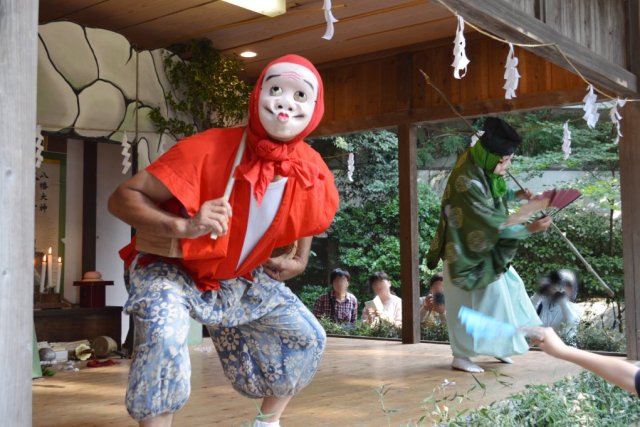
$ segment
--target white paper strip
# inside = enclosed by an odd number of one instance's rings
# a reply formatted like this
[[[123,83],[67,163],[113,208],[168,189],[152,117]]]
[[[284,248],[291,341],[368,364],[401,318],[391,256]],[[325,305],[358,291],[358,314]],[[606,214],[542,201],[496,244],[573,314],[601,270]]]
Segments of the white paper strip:
[[[470,147],[472,147],[476,144],[480,137],[484,134],[484,130],[480,130],[482,131],[477,131],[473,136],[472,134],[471,140]]]
[[[36,128],[35,147],[35,167],[39,169],[44,159],[43,157],[44,145],[43,147],[44,142],[44,138],[42,134],[41,125],[38,124]]]
[[[583,109],[585,113],[582,118],[586,121],[589,128],[595,128],[597,122],[599,118],[598,108],[596,103],[597,99],[597,96],[594,92],[593,86],[590,83],[588,86],[588,92],[583,99],[584,104]]]
[[[616,136],[614,141],[615,145],[619,143],[619,139],[623,136],[620,129],[620,121],[622,117],[618,111],[618,107],[623,107],[626,103],[626,99],[622,100],[618,98],[615,102],[609,113],[611,121],[615,125],[616,129]]]
[[[322,38],[327,40],[331,40],[334,34],[334,23],[339,22],[333,15],[331,10],[332,6],[331,0],[324,0],[323,8],[324,12],[325,19],[327,26],[325,33]]]
[[[563,128],[563,137],[562,150],[564,154],[564,159],[566,160],[568,159],[570,154],[571,154],[571,132],[569,128],[568,121],[568,120],[564,123]]]
[[[123,156],[122,166],[123,164],[122,174],[126,174],[129,170],[132,164],[130,158],[131,160],[131,145],[128,141],[126,132],[124,130],[121,144],[122,148],[121,153]]]
[[[351,152],[348,157],[348,166],[347,174],[348,180],[349,182],[353,182],[353,174],[355,170],[355,165],[354,154],[355,153]]]
[[[464,35],[464,19],[460,16],[458,16],[458,24],[454,44],[454,49],[453,53],[454,57],[454,61],[451,65],[454,69],[454,76],[456,79],[460,79],[466,75],[467,67],[470,62],[466,55],[465,46],[466,48],[466,43]],[[460,71],[465,71],[461,76]]]
[[[519,73],[517,69],[518,63],[518,58],[514,56],[514,51],[513,44],[509,42],[509,52],[506,60],[504,76],[505,82],[503,89],[505,89],[505,99],[511,99],[517,97],[515,92],[518,86],[519,81],[520,77]]]

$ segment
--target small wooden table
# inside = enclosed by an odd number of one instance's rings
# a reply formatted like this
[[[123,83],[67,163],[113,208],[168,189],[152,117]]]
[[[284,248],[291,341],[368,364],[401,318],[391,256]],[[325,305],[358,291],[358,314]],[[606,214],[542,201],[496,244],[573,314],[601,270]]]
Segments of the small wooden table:
[[[105,287],[113,285],[114,281],[92,280],[84,280],[82,281],[74,281],[72,286],[78,286],[80,290],[80,299],[79,303],[81,307],[90,308],[97,308],[104,307],[106,298],[105,295]]]

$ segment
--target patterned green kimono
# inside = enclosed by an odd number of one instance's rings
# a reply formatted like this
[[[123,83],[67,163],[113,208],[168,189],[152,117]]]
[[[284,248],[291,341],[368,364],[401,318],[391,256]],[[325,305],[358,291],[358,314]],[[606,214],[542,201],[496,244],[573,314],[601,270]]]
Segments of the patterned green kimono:
[[[507,199],[513,199],[514,191],[509,191],[502,197],[493,197],[488,176],[474,161],[468,149],[459,158],[449,178],[442,200],[439,226],[427,256],[427,267],[435,269],[440,259],[444,260],[445,305],[448,315],[448,324],[450,342],[454,356],[468,357],[480,354],[503,357],[528,351],[528,345],[524,337],[502,338],[490,341],[474,341],[458,321],[457,314],[462,304],[501,321],[510,323],[517,327],[539,325],[540,321],[529,299],[522,281],[510,264],[517,251],[518,242],[529,234],[525,227],[521,225],[502,227],[508,216]]]

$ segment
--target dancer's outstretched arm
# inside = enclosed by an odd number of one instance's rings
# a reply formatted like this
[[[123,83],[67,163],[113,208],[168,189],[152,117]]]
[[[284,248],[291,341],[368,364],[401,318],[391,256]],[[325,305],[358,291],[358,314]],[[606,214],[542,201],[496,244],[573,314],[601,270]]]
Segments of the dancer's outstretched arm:
[[[576,364],[595,373],[610,382],[632,393],[637,393],[635,385],[635,378],[636,374],[640,368],[631,363],[625,361],[614,357],[600,355],[565,345],[552,328],[536,328],[536,337],[532,339],[533,344],[539,345],[540,349],[553,356]]]

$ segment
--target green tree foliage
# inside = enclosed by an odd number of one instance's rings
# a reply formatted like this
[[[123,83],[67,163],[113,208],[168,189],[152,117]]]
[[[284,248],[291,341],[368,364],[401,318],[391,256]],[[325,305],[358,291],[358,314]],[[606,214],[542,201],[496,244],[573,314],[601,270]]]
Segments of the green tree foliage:
[[[348,206],[340,209],[331,228],[330,236],[337,240],[339,262],[348,267],[352,277],[352,287],[359,284],[359,296],[368,299],[371,295],[367,285],[367,276],[376,271],[385,271],[393,280],[394,285],[399,286],[400,270],[399,209],[399,199],[396,189],[387,202],[364,202],[358,206]],[[425,185],[419,185],[418,215],[420,239],[419,244],[419,254],[425,254],[435,231],[439,209],[439,201],[434,193]],[[427,274],[426,266],[423,273]]]
[[[350,291],[356,294],[360,302],[372,298],[367,283],[368,276],[375,271],[385,271],[393,280],[394,285],[398,286],[400,275],[399,208],[398,183],[397,136],[390,131],[376,131],[336,138],[332,141],[343,153],[341,164],[334,172],[341,199],[341,206],[329,231],[329,236],[336,242],[338,262],[348,268],[352,276]],[[439,201],[436,195],[425,185],[420,184],[418,189],[419,197],[418,215],[420,238],[420,254],[427,250],[437,224]],[[347,155],[350,151],[355,153],[355,170],[352,183],[347,178]]]
[[[397,154],[398,148],[397,134],[385,130],[367,132],[328,139],[339,149],[337,153],[341,154],[339,166],[334,172],[337,186],[340,192],[342,206],[360,205],[362,203],[375,203],[387,201],[390,195],[398,193],[398,161]],[[347,170],[347,153],[354,153],[355,169],[352,182],[348,181]]]
[[[166,97],[169,107],[181,117],[168,119],[162,116],[159,108],[153,110],[150,117],[160,132],[168,131],[177,139],[182,136],[188,136],[212,127],[224,127],[240,122],[246,115],[249,96],[251,88],[240,78],[241,64],[238,59],[222,55],[212,47],[210,40],[205,39],[171,47],[173,54],[168,54],[164,60],[165,71],[176,97],[168,90]]]

